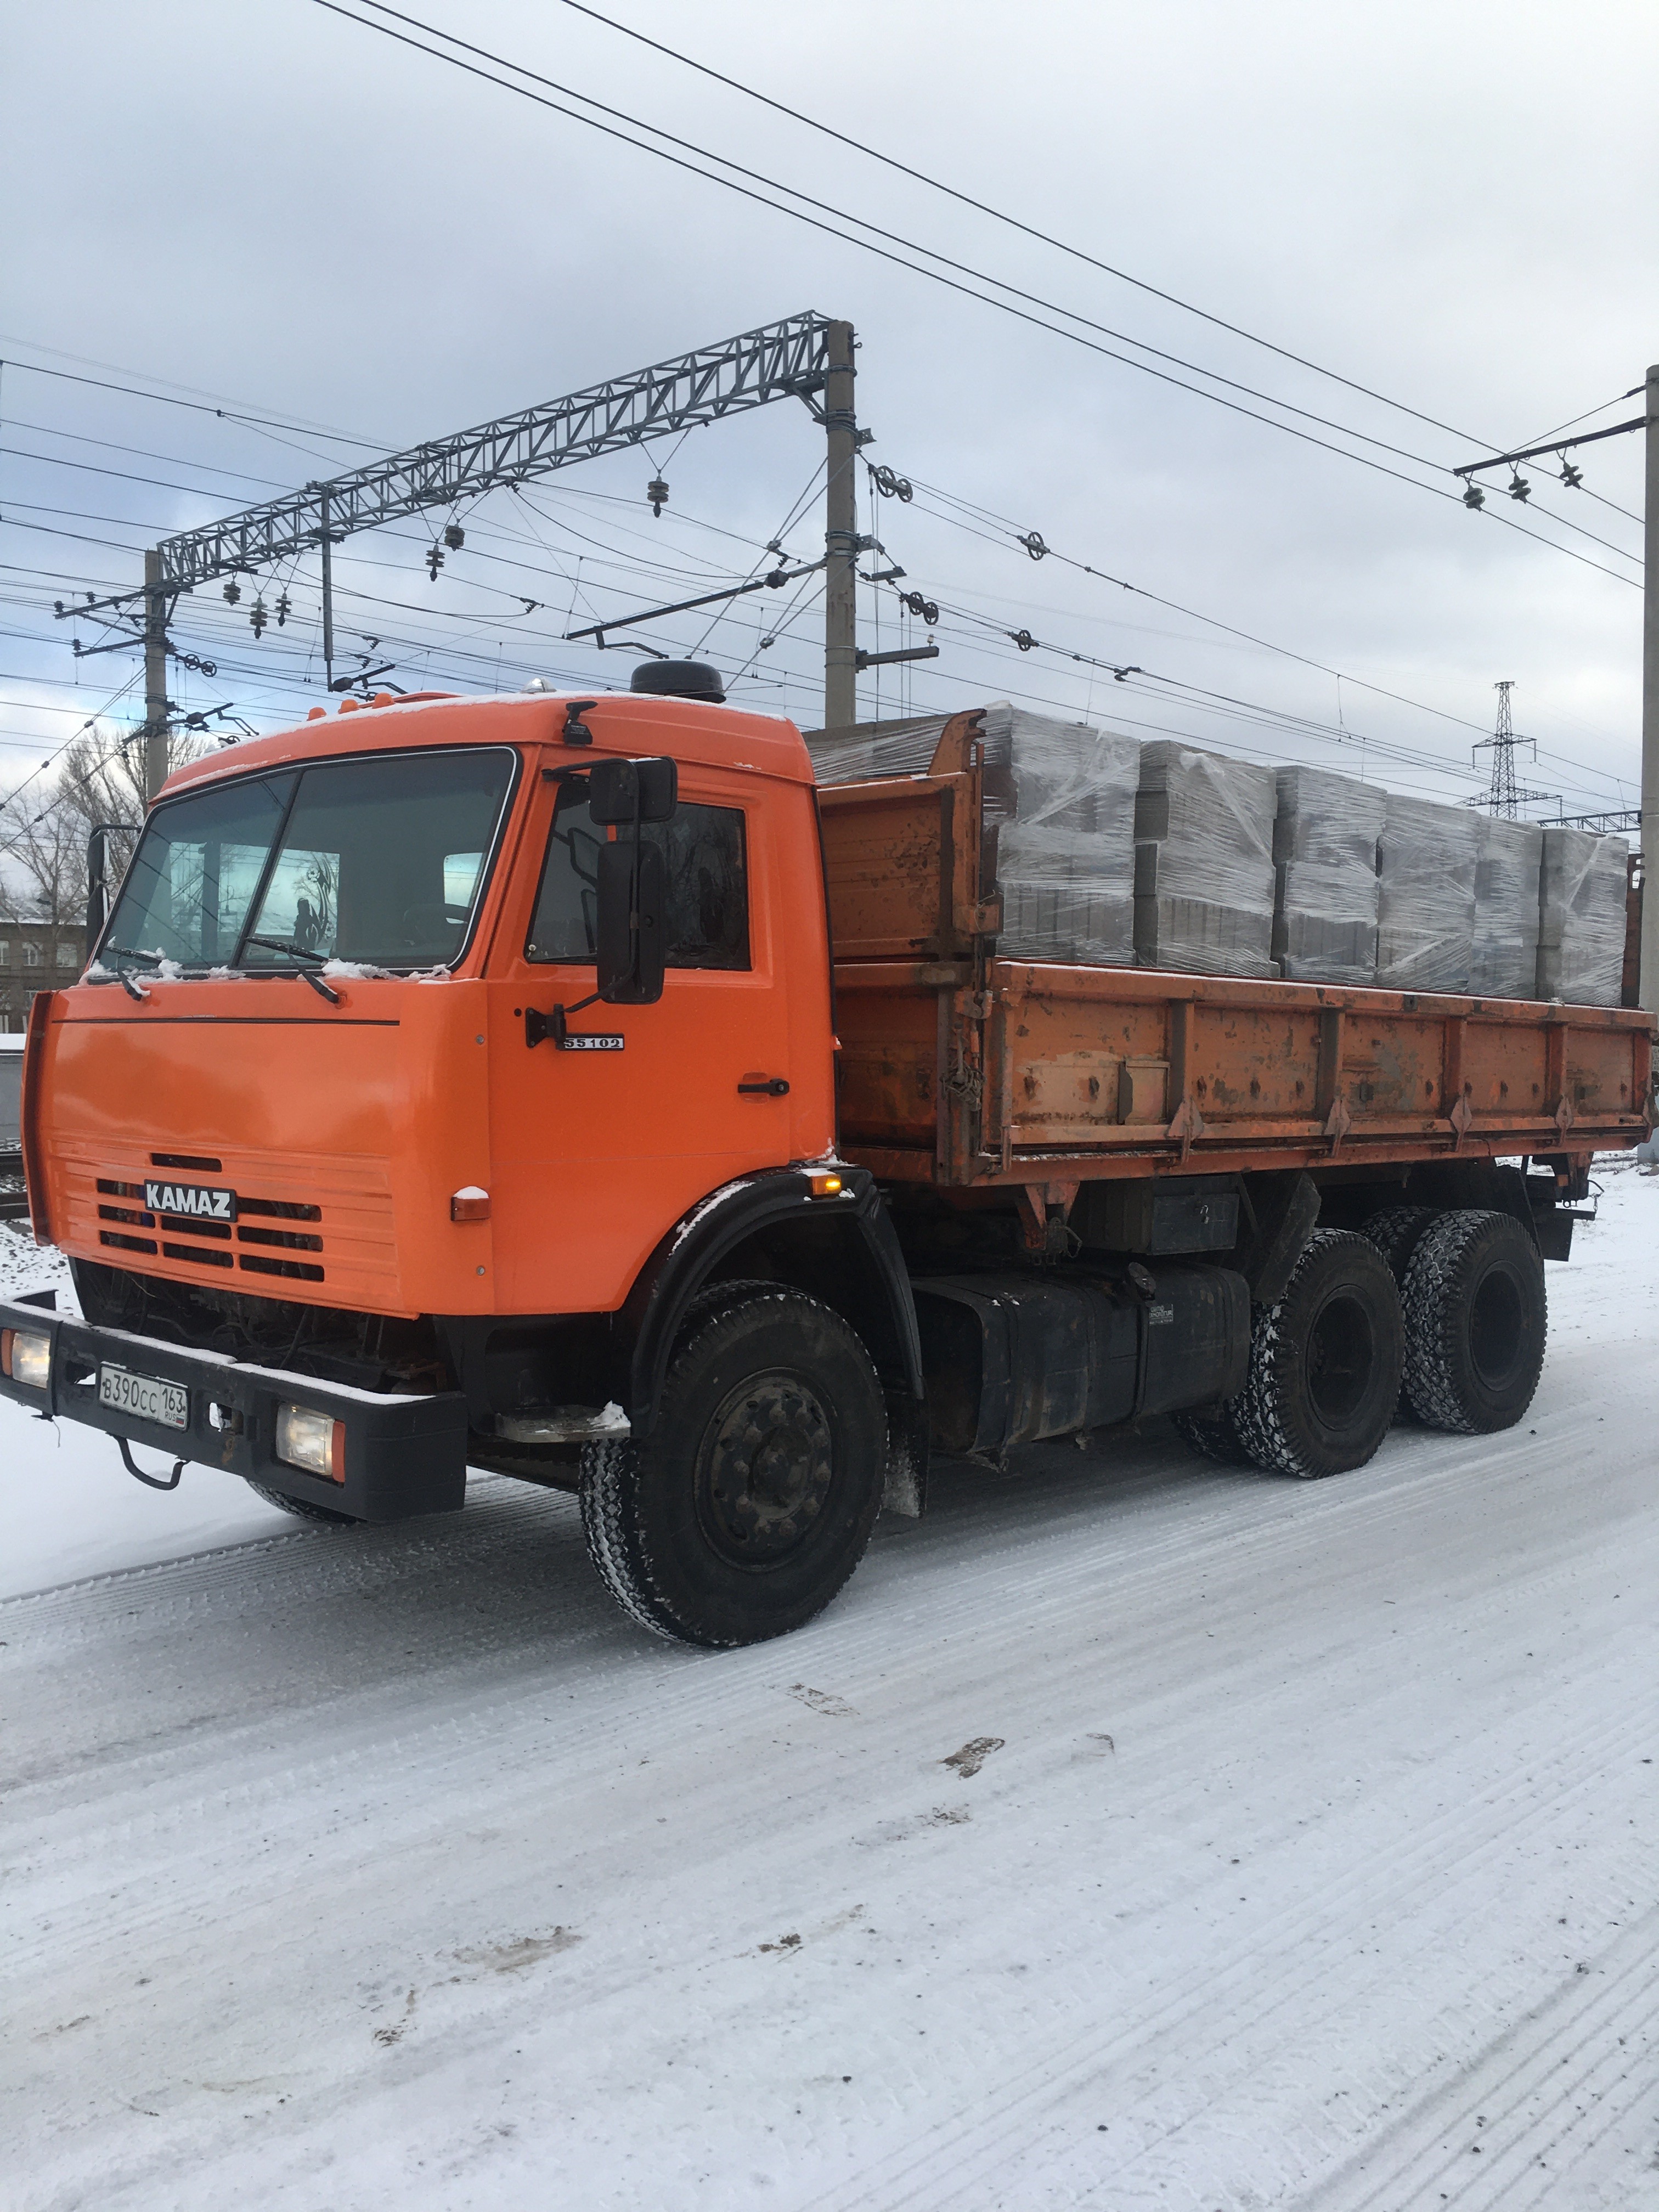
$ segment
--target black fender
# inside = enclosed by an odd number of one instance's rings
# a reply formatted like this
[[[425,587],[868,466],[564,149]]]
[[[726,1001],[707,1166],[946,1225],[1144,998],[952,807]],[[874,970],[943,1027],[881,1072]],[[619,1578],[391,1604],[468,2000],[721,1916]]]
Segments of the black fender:
[[[885,1502],[890,1510],[917,1516],[924,1504],[927,1449],[925,1383],[915,1306],[898,1240],[873,1177],[866,1170],[836,1164],[842,1188],[836,1196],[815,1196],[811,1182],[826,1170],[800,1166],[757,1172],[720,1187],[690,1208],[658,1244],[636,1279],[618,1317],[627,1405],[634,1437],[647,1436],[656,1420],[672,1349],[693,1302],[731,1254],[761,1239],[771,1273],[837,1307],[860,1333],[876,1365],[889,1408],[890,1453]],[[823,1280],[827,1253],[835,1288]]]

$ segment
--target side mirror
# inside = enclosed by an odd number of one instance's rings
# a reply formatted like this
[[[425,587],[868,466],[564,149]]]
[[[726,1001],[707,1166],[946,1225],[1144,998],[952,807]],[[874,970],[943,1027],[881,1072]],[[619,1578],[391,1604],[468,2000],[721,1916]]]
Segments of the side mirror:
[[[590,817],[597,824],[622,826],[643,822],[665,822],[675,814],[678,795],[678,763],[671,757],[637,759],[601,758],[593,761],[587,781]]]
[[[111,903],[108,893],[107,839],[111,831],[126,827],[120,823],[98,823],[91,829],[88,842],[87,958],[90,960],[107,921]]]
[[[657,844],[630,837],[599,847],[597,883],[597,996],[612,1004],[649,1004],[659,1000],[663,993],[666,946],[666,868],[664,850]]]

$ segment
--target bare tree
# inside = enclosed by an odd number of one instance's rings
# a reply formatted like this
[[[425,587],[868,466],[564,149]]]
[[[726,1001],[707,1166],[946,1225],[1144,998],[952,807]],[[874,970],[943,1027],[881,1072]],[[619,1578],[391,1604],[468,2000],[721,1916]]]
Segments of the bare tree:
[[[131,853],[144,812],[142,747],[129,732],[94,729],[73,739],[51,777],[33,779],[0,803],[0,912],[10,918],[78,925],[84,920],[88,892],[87,848],[90,832],[95,825],[120,825],[130,834],[110,839],[109,867],[112,880],[118,880]],[[198,738],[175,734],[168,738],[168,773],[210,750]]]

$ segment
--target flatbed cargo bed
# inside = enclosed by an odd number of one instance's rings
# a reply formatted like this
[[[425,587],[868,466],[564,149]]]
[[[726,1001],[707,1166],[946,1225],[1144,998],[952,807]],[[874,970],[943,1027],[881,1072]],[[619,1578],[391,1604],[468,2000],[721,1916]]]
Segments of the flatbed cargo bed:
[[[1592,1153],[1635,1146],[1652,1126],[1654,1016],[1646,1012],[1124,969],[1053,965],[997,957],[994,836],[984,825],[981,760],[970,714],[948,724],[929,774],[839,786],[819,793],[835,955],[842,1149],[885,1181],[969,1191],[1113,1178],[1340,1165],[1351,1169],[1525,1155],[1581,1165]]]

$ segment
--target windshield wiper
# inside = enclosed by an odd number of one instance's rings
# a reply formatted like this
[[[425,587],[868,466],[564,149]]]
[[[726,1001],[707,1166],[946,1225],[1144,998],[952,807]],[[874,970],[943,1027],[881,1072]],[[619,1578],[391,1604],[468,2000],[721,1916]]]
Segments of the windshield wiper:
[[[319,966],[325,964],[328,957],[310,947],[302,946],[289,941],[277,940],[251,934],[243,942],[248,945],[256,945],[264,948],[289,954],[298,958],[313,961]]]
[[[258,936],[249,936],[244,943],[289,954],[301,960],[312,960],[322,967],[328,957],[312,948]],[[331,988],[315,969],[302,967],[296,972],[310,987],[330,1003],[338,1005],[341,994]]]
[[[100,959],[104,953],[112,953],[143,962],[153,969],[158,969],[164,956],[155,951],[148,951],[119,945],[106,944],[100,950]]]

